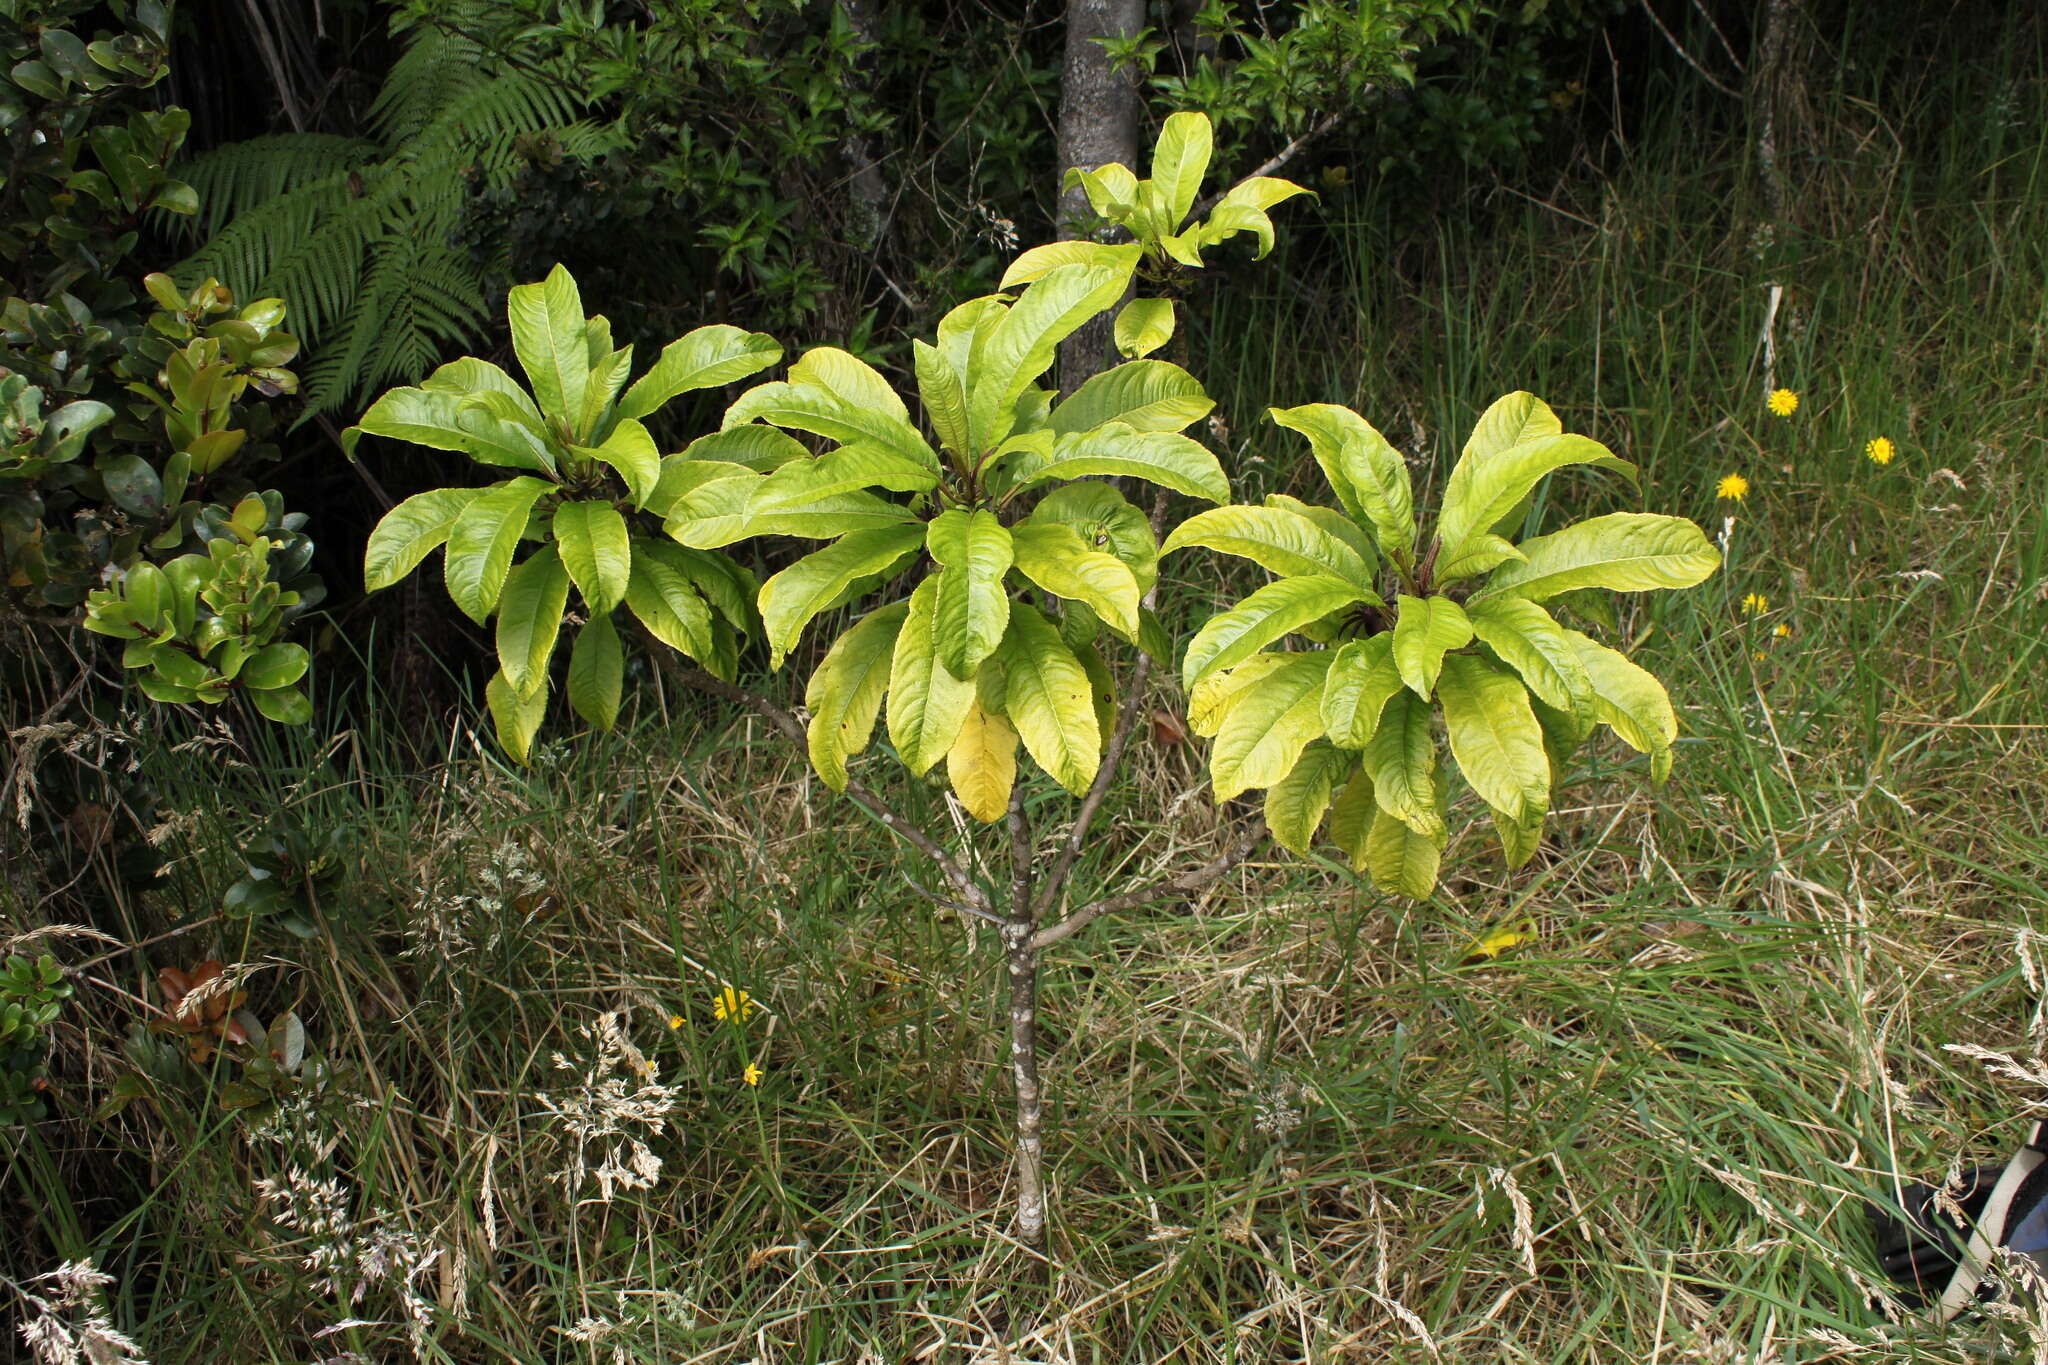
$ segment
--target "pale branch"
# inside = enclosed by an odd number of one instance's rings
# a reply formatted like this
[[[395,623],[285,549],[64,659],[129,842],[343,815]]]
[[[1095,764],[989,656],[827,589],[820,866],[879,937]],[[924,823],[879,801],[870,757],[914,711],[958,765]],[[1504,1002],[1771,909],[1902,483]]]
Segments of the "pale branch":
[[[1159,878],[1132,891],[1092,902],[1055,924],[1039,929],[1031,939],[1032,947],[1042,949],[1064,940],[1104,915],[1117,913],[1170,897],[1188,896],[1206,888],[1244,860],[1264,841],[1268,832],[1262,820],[1258,821],[1238,842],[1208,863],[1179,875]]]
[[[891,831],[925,855],[955,888],[962,900],[979,911],[992,911],[986,890],[926,832],[914,825],[877,794],[851,777],[842,793]],[[746,707],[763,717],[801,751],[807,749],[806,731],[798,718],[766,697],[720,679],[697,666],[682,663],[663,645],[654,641],[651,650],[661,667],[683,684],[694,689]]]
[[[1333,129],[1341,120],[1341,113],[1331,112],[1290,141],[1275,155],[1251,171],[1244,179],[1269,176],[1289,163],[1313,141]],[[1205,219],[1229,191],[1225,190],[1213,194],[1198,204],[1193,211],[1192,218]]]
[[[1668,45],[1715,90],[1732,98],[1741,98],[1741,93],[1718,80],[1688,51],[1657,14],[1648,0],[1641,0],[1641,6]]]

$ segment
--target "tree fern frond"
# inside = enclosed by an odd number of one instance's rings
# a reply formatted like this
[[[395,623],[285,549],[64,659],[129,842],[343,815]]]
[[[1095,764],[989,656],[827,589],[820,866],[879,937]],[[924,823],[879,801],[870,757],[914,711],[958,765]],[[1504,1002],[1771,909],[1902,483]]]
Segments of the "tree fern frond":
[[[385,152],[380,144],[362,139],[320,134],[291,134],[256,138],[206,151],[181,164],[178,175],[195,189],[201,202],[201,213],[179,223],[189,236],[212,239],[227,223],[265,203],[316,182],[325,181],[378,159]]]

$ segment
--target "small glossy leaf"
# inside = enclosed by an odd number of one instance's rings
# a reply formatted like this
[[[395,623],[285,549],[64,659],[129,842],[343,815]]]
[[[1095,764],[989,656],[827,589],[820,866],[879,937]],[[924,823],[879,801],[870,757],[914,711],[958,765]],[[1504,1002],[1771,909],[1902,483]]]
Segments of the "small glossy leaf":
[[[1118,313],[1113,326],[1113,340],[1120,354],[1133,359],[1144,357],[1163,346],[1172,338],[1175,328],[1174,308],[1171,300],[1155,298],[1136,298],[1125,304]]]
[[[306,724],[314,718],[314,708],[304,692],[294,686],[276,689],[252,689],[246,693],[259,712],[274,723],[294,725]],[[194,700],[190,695],[175,700]]]
[[[304,647],[295,643],[277,642],[264,647],[251,656],[242,667],[240,677],[245,686],[256,689],[278,689],[292,686],[305,676],[309,665],[309,655]]]

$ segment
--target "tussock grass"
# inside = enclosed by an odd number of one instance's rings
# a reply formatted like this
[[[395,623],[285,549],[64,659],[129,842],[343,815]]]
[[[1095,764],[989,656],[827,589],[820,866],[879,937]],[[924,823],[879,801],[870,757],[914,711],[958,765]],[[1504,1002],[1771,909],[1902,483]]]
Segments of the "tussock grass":
[[[1624,630],[1683,706],[1677,774],[1660,793],[1627,751],[1598,746],[1580,761],[1536,865],[1510,878],[1477,827],[1445,855],[1451,878],[1427,907],[1389,902],[1334,865],[1255,861],[1195,904],[1102,923],[1054,950],[1044,999],[1055,1259],[1046,1267],[1009,1241],[999,955],[987,930],[933,909],[918,867],[758,727],[648,686],[629,733],[560,745],[522,773],[458,730],[442,764],[412,772],[372,727],[323,741],[263,732],[141,755],[172,819],[170,875],[101,926],[140,940],[219,903],[238,838],[276,813],[352,830],[343,875],[321,888],[319,938],[213,919],[148,951],[150,966],[213,954],[239,964],[264,1015],[294,1004],[340,1075],[324,1105],[256,1130],[218,1104],[231,1068],[163,1062],[153,1095],[99,1121],[89,1109],[132,1065],[117,1042],[152,987],[135,955],[98,966],[62,1037],[60,1112],[11,1153],[0,1273],[19,1279],[89,1250],[119,1277],[117,1312],[164,1362],[408,1357],[394,1279],[323,1286],[251,1190],[296,1168],[342,1182],[353,1238],[402,1227],[435,1253],[409,1291],[434,1309],[427,1361],[1964,1361],[2041,1349],[2027,1323],[1978,1317],[1947,1333],[1888,1321],[1867,1241],[1865,1200],[1960,1160],[2004,1159],[2041,1093],[1947,1047],[2033,1054],[2048,868],[2048,539],[2039,412],[2048,275],[2048,111],[2035,26],[2016,24],[1993,58],[1932,83],[1890,68],[1812,73],[1830,122],[1804,130],[1801,219],[1765,240],[1708,111],[1684,94],[1601,173],[1574,172],[1540,205],[1505,196],[1427,239],[1371,201],[1335,205],[1328,273],[1249,272],[1216,297],[1194,361],[1219,394],[1243,488],[1313,492],[1298,454],[1258,419],[1266,402],[1351,401],[1440,478],[1470,417],[1501,390],[1530,387],[1644,468],[1643,502],[1727,531],[1728,569],[1701,590],[1632,606]],[[1085,877],[1116,882],[1205,842],[1215,825],[1185,749],[1152,744]],[[598,1202],[589,1174],[610,1138],[576,1146],[559,1111],[609,1081],[660,1112],[652,1184]],[[1758,335],[1776,282],[1775,379],[1803,395],[1794,419],[1767,415]],[[1632,505],[1635,494],[1576,479],[1548,493],[1576,509]],[[1527,917],[1534,934],[1494,960],[1466,960],[1474,936]],[[1222,571],[1167,608],[1191,614],[1245,586]],[[608,1011],[656,1079],[590,1032]],[[759,1008],[720,1022],[713,1002],[729,984]],[[913,788],[905,804],[943,826],[942,793]],[[1726,472],[1751,479],[1746,502],[1715,502]],[[1880,433],[1900,447],[1884,469],[1860,453]]]

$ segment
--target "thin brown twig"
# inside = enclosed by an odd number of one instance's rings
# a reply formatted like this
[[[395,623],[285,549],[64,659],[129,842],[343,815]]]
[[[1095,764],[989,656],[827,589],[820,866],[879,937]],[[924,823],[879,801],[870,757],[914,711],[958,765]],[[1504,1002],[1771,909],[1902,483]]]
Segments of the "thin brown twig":
[[[1170,897],[1189,895],[1206,887],[1244,860],[1264,841],[1268,832],[1262,820],[1234,845],[1203,866],[1175,876],[1162,877],[1132,891],[1090,903],[1058,923],[1039,929],[1031,940],[1032,947],[1041,949],[1064,940],[1104,915],[1116,913]]]
[[[1275,155],[1254,169],[1244,178],[1249,179],[1270,175],[1293,160],[1310,143],[1335,127],[1341,120],[1341,113],[1328,113],[1314,125],[1291,140]],[[1192,216],[1197,219],[1204,218],[1222,199],[1228,191],[1224,190],[1211,195],[1196,206]]]

